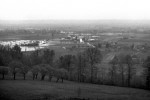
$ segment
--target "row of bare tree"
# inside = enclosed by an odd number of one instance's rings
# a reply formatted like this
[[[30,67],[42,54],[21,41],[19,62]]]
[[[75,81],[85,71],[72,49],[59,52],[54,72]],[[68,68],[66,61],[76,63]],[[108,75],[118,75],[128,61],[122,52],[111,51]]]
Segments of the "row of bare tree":
[[[0,46],[0,66],[6,66],[4,67],[0,67],[0,72],[4,79],[4,75],[8,73],[9,70],[13,75],[15,80],[16,74],[17,73],[22,73],[25,80],[27,72],[31,72],[33,76],[33,80],[37,78],[38,75],[41,76],[41,80],[44,80],[45,76],[48,76],[50,81],[51,80],[53,76],[57,78],[57,82],[60,79],[64,79],[81,82],[99,83],[99,80],[103,81],[99,76],[98,74],[106,74],[105,80],[108,79],[107,81],[112,85],[118,85],[118,80],[121,81],[121,86],[131,86],[131,82],[134,78],[135,75],[136,77],[136,66],[139,65],[143,66],[144,71],[143,72],[144,77],[141,78],[145,81],[145,85],[148,89],[150,85],[150,57],[149,57],[141,62],[140,63],[136,62],[130,54],[125,55],[123,54],[115,55],[112,60],[108,63],[109,68],[105,72],[101,69],[102,53],[99,48],[88,48],[81,52],[77,53],[77,55],[69,55],[71,54],[61,56],[57,58],[55,56],[55,52],[52,50],[47,49],[41,50],[37,50],[32,52],[28,52],[22,53],[20,47],[16,45],[12,48],[11,48],[7,46]]]

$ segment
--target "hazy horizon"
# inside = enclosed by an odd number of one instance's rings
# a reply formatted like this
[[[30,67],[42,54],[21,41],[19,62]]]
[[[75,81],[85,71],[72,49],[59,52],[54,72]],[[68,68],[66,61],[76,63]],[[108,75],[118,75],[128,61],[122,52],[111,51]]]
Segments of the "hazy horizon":
[[[149,13],[150,5],[149,7],[150,1],[148,0],[0,0],[0,20],[18,21],[35,20],[150,20],[150,11]]]
[[[12,26],[23,27],[28,26],[26,27],[33,26],[33,27],[35,26],[50,27],[48,26],[52,27],[57,26],[63,27],[62,26],[68,27],[66,26],[71,27],[81,27],[82,25],[82,29],[84,27],[89,27],[89,26],[94,28],[95,27],[101,26],[105,27],[109,26],[107,27],[150,27],[150,20],[104,20],[100,19],[102,20],[0,20],[0,28],[4,27],[7,26],[5,27]]]

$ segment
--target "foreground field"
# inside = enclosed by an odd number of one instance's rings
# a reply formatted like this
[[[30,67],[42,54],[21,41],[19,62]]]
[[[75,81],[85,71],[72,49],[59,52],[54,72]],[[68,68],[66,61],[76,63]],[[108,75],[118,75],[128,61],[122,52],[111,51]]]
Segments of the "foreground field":
[[[112,86],[98,85],[83,83],[77,83],[66,81],[63,83],[59,83],[44,81],[34,80],[36,81],[28,80],[0,80],[0,99],[7,100],[31,100],[36,99],[36,100],[45,96],[52,99],[49,100],[52,100],[58,98],[62,98],[77,97],[80,93],[80,98],[91,98],[91,100],[95,99],[97,100],[97,98],[100,100],[150,100],[150,92],[145,90],[136,89],[130,88],[116,87]]]

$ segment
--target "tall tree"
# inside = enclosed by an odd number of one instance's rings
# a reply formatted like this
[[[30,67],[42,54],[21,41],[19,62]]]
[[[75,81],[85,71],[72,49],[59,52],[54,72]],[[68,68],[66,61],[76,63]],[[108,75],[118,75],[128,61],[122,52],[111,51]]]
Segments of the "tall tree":
[[[12,51],[11,53],[12,49],[8,46],[4,46],[0,45],[0,65],[3,66],[9,66],[7,65],[11,62],[12,58]]]
[[[118,62],[119,70],[121,77],[121,83],[123,87],[124,85],[125,79],[125,75],[126,71],[125,68],[126,70],[125,66],[126,68],[125,63],[125,55],[121,54],[119,54],[118,57]]]
[[[87,48],[85,52],[86,54],[87,61],[89,64],[91,73],[91,77],[90,80],[91,78],[91,83],[93,83],[94,73],[95,68],[95,64],[99,63],[100,61],[101,63],[102,55],[99,49],[95,48]]]
[[[135,70],[134,66],[133,68],[134,63],[132,58],[131,55],[129,55],[129,54],[125,56],[125,62],[127,66],[127,78],[128,86],[130,87],[132,77]]]
[[[12,55],[13,59],[20,60],[22,58],[22,54],[21,49],[18,45],[15,45],[12,49]]]
[[[77,66],[78,80],[79,82],[84,81],[85,75],[86,61],[85,53],[78,53],[77,56],[76,66]]]
[[[3,66],[4,65],[3,60],[2,54],[0,52],[0,66]]]
[[[117,73],[115,72],[117,72],[118,58],[119,57],[115,56],[114,57],[110,62],[111,66],[110,70],[111,76],[111,80],[112,84],[115,84],[116,75]]]
[[[43,58],[43,63],[49,64],[49,65],[53,66],[53,62],[55,54],[54,50],[45,49],[44,51]]]
[[[23,56],[21,60],[21,61],[23,64],[24,65],[25,65],[31,68],[32,64],[31,60],[30,55],[23,54]]]
[[[72,80],[72,72],[75,59],[76,59],[74,55],[63,55],[65,56],[61,56],[58,61],[59,65],[58,64],[59,68],[63,68],[67,70],[69,74],[69,79]]]
[[[63,68],[65,68],[69,73],[71,70],[71,66],[72,68],[73,61],[75,57],[76,56],[70,55],[63,55],[65,56],[61,56],[59,59],[60,66],[58,67]]]
[[[40,54],[40,50],[36,50],[32,52],[30,56],[31,65],[33,65],[31,66],[37,65],[42,63],[42,58]]]
[[[144,75],[146,78],[146,88],[150,90],[150,56],[148,56],[146,60],[145,60],[143,64],[144,70]]]

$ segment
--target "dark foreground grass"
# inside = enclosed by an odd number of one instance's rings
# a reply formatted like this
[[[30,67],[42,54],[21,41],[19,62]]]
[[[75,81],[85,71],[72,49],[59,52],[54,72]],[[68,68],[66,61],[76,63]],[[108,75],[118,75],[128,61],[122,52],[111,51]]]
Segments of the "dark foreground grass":
[[[59,98],[60,100],[64,100],[61,98],[68,98],[73,97],[71,98],[76,98],[79,96],[80,96],[79,98],[90,98],[90,100],[97,99],[98,97],[98,100],[150,100],[150,92],[145,90],[129,88],[121,87],[108,86],[102,85],[98,85],[83,83],[78,83],[66,81],[63,82],[65,83],[58,83],[45,81],[33,80],[35,81],[29,80],[0,80],[0,100],[54,100]],[[80,92],[79,90],[80,87]]]

